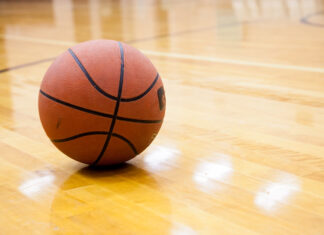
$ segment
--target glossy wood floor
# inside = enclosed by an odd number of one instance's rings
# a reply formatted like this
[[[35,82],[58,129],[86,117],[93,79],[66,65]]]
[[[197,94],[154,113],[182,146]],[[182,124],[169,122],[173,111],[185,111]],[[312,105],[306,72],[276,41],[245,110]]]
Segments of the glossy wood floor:
[[[308,0],[248,0],[208,1],[165,0],[137,1],[69,0],[19,1],[7,0],[0,3],[0,234],[163,234],[182,235],[205,234],[281,234],[324,235],[324,1]],[[154,63],[164,80],[167,98],[167,112],[161,132],[151,146],[143,153],[123,166],[104,170],[93,170],[66,157],[54,147],[44,133],[38,117],[37,100],[41,79],[54,57],[78,42],[99,38],[113,39],[127,42],[143,51]]]

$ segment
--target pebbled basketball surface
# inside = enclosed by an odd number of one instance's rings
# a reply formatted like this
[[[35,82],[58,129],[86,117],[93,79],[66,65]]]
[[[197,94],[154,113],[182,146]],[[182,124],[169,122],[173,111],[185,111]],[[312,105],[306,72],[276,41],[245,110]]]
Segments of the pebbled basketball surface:
[[[41,121],[46,133],[58,149],[70,157],[83,163],[95,165],[107,165],[120,163],[129,160],[141,152],[153,141],[161,126],[165,111],[165,97],[162,81],[157,71],[149,59],[136,49],[124,43],[107,40],[96,40],[79,44],[66,51],[55,60],[46,73],[42,82],[39,97],[39,112]]]

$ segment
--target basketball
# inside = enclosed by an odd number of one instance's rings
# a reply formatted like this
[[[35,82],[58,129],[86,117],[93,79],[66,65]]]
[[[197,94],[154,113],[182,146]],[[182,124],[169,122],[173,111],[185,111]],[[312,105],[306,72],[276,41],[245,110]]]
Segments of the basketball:
[[[138,50],[124,43],[110,40],[94,40],[78,44],[57,57],[48,69],[41,84],[38,103],[40,119],[46,134],[57,148],[71,158],[83,163],[93,165],[109,165],[121,163],[131,159],[143,151],[155,138],[162,124],[165,112],[165,95],[162,80],[156,69],[147,57]]]

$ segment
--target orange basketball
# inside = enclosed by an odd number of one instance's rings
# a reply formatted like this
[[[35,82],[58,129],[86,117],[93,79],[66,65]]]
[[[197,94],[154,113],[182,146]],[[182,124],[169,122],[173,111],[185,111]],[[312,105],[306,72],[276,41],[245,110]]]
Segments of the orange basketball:
[[[41,86],[39,96],[39,112],[41,121],[46,133],[56,147],[71,158],[84,163],[94,165],[107,165],[120,163],[131,159],[144,150],[153,140],[157,134],[162,124],[165,111],[165,99],[162,81],[157,71],[149,59],[136,49],[124,43],[108,40],[95,40],[79,44],[69,49],[58,57],[49,68],[44,77]]]

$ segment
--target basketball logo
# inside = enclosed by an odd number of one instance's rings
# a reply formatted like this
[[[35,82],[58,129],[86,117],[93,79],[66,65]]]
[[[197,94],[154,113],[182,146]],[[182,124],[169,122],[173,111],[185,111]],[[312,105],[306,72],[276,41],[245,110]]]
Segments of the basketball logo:
[[[164,109],[166,101],[164,89],[163,87],[160,87],[157,92],[159,102],[159,106],[160,110]]]

